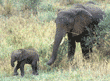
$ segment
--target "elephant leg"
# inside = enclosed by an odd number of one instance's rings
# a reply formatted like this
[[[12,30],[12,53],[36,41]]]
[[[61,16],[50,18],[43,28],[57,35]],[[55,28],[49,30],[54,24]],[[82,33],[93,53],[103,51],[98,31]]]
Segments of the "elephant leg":
[[[57,27],[56,32],[55,39],[53,47],[53,50],[51,58],[48,62],[47,64],[49,65],[53,64],[56,59],[57,55],[57,52],[62,39],[66,34],[66,31],[60,27]]]
[[[37,68],[37,62],[33,61],[31,65],[32,67],[33,73],[31,74],[35,75],[38,75]]]
[[[20,63],[20,68],[22,78],[24,75],[24,69],[25,61],[23,61]]]
[[[92,50],[92,47],[90,47],[90,52],[94,52]]]
[[[68,56],[69,60],[72,56],[74,56],[76,46],[75,39],[76,38],[72,37],[72,33],[68,33]]]
[[[18,75],[18,72],[17,71],[20,67],[20,63],[18,61],[17,64],[14,70],[14,74],[12,75]]]
[[[38,66],[36,61],[36,65],[35,68],[36,74],[34,75],[38,75]]]
[[[82,41],[81,39],[81,43],[80,41],[82,50],[83,56],[86,60],[87,59],[89,58],[89,54],[88,54],[90,49],[91,49],[93,48],[89,48],[89,45],[87,45],[87,41],[83,39]],[[84,37],[83,36],[83,38],[84,38]],[[93,50],[91,50],[91,51],[92,51]]]
[[[35,73],[36,71],[35,75],[38,75],[38,68],[39,67],[35,66]]]

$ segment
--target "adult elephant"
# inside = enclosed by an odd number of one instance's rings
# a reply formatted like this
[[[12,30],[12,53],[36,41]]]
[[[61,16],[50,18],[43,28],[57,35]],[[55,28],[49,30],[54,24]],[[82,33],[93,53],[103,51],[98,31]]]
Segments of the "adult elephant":
[[[96,24],[98,27],[98,23],[102,20],[104,15],[105,15],[104,11],[97,6],[99,5],[97,5],[93,2],[87,2],[87,3],[83,5],[81,4],[74,4],[73,7],[67,10],[63,10],[59,12],[55,21],[56,23],[56,32],[55,39],[53,47],[53,51],[51,59],[49,60],[47,64],[49,65],[53,64],[57,56],[57,54],[58,48],[60,44],[62,39],[66,34],[67,32],[68,36],[68,57],[71,58],[74,54],[76,46],[76,43],[74,42],[80,42],[82,50],[83,55],[85,58],[89,58],[89,54],[88,56],[89,51],[92,51],[92,47],[90,47],[87,43],[86,45],[87,41],[85,41],[89,35],[93,36],[94,28]]]

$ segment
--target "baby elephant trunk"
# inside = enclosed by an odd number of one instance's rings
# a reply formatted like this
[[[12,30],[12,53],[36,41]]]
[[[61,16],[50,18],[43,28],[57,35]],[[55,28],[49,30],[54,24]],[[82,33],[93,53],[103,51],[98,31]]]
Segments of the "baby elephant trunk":
[[[14,63],[15,61],[12,57],[11,59],[11,66],[14,67]]]

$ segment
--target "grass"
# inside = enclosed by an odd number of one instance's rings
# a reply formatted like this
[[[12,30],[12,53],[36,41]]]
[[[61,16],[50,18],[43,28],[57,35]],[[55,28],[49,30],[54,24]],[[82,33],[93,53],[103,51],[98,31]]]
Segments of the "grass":
[[[52,48],[55,34],[56,26],[54,20],[56,17],[56,12],[57,8],[65,8],[66,6],[64,5],[60,5],[60,3],[56,0],[55,3],[52,2],[48,0],[49,8],[47,4],[43,6],[45,6],[47,11],[42,7],[43,5],[40,5],[40,7],[38,11],[38,15],[34,15],[27,10],[26,12],[17,14],[18,15],[13,14],[14,13],[13,8],[14,10],[13,6],[9,6],[11,5],[11,3],[6,6],[7,12],[4,12],[4,8],[3,10],[1,6],[0,9],[1,11],[2,9],[2,15],[0,12],[0,81],[11,81],[9,80],[16,81],[24,81],[24,80],[28,81],[32,80],[33,81],[39,80],[40,81],[59,81],[63,80],[68,81],[90,81],[94,80],[99,81],[104,81],[102,80],[108,81],[110,78],[110,60],[105,58],[106,57],[100,58],[101,53],[95,49],[97,48],[95,46],[94,48],[94,52],[89,55],[91,55],[90,57],[91,59],[87,61],[83,59],[81,50],[80,45],[78,42],[77,45],[75,55],[73,61],[68,61],[67,56],[67,37],[65,37],[65,39],[63,43],[61,44],[58,52],[58,56],[56,61],[55,62],[52,66],[47,66],[46,64],[50,57],[52,53]],[[10,56],[13,50],[19,49],[22,48],[26,48],[28,47],[32,47],[36,49],[39,53],[40,58],[39,67],[39,75],[37,76],[32,75],[32,70],[30,65],[25,65],[25,75],[22,79],[20,75],[17,76],[12,76],[14,68],[11,67],[10,62],[11,58]],[[11,14],[13,15],[9,16],[7,18],[7,14]],[[9,13],[7,13],[9,9],[10,10],[12,11]],[[19,75],[20,73],[20,71],[18,69]],[[67,9],[70,5],[68,6],[67,4]],[[107,8],[109,5],[108,3]],[[42,4],[44,4],[43,1]],[[54,6],[57,5],[57,7]]]
[[[71,69],[67,70],[64,70],[64,69],[56,71],[47,72],[39,71],[41,73],[37,76],[31,75],[30,73],[30,76],[28,72],[28,74],[25,74],[25,75],[22,79],[20,75],[18,76],[10,76],[12,75],[8,76],[7,75],[5,72],[4,75],[0,76],[0,80],[3,81],[9,81],[11,80],[16,81],[14,80],[19,81],[25,81],[23,80],[27,81],[31,81],[29,80],[36,81],[36,80],[43,81],[52,81],[50,80],[55,81],[63,81],[61,80],[70,81],[78,81],[76,80],[81,81],[91,81],[91,80],[95,81],[93,80],[101,81],[105,80],[103,81],[109,81],[110,77],[110,75],[106,74],[102,74],[99,70],[95,71],[94,70],[81,68],[82,69],[73,69],[69,70]]]

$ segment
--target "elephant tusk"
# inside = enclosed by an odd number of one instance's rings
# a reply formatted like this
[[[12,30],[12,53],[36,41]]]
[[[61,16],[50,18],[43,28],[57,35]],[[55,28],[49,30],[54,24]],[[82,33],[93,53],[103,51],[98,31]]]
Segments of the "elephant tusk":
[[[60,44],[61,45],[62,45],[65,39],[64,36]],[[54,41],[51,41],[53,42],[49,44],[49,46],[54,44]]]
[[[72,32],[71,33],[75,36],[80,35],[78,33]]]

